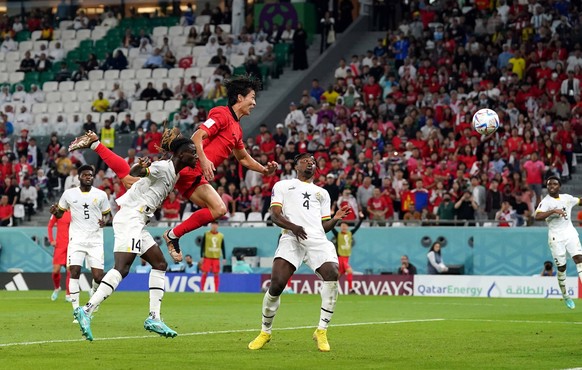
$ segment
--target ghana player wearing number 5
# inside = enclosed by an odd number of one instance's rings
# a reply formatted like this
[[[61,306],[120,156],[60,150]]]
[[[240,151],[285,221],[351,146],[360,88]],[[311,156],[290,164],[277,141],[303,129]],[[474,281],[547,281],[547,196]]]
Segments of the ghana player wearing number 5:
[[[566,285],[566,252],[570,255],[574,262],[580,279],[582,282],[582,247],[579,239],[579,235],[572,223],[571,218],[571,211],[574,206],[578,205],[582,205],[582,199],[566,194],[560,194],[561,180],[555,176],[551,176],[546,179],[546,185],[548,190],[548,194],[541,201],[536,210],[535,215],[535,220],[545,220],[548,225],[548,244],[558,270],[557,275],[558,283],[566,306],[571,309],[575,309],[575,304],[571,297],[567,294]]]
[[[179,246],[179,238],[189,232],[220,218],[226,214],[227,209],[217,191],[208,183],[214,179],[214,172],[216,168],[229,158],[232,153],[241,164],[251,170],[267,175],[274,173],[278,167],[277,162],[270,162],[263,166],[250,156],[244,146],[240,119],[250,114],[256,105],[255,96],[256,92],[260,87],[260,81],[248,76],[240,76],[225,81],[228,98],[228,106],[213,107],[209,112],[208,118],[193,135],[191,139],[195,144],[199,157],[199,163],[194,169],[186,168],[180,172],[176,188],[183,196],[202,208],[194,213],[187,219],[172,229],[164,232],[163,237],[167,244],[171,257],[177,262],[181,261],[182,257]],[[68,150],[73,150],[91,147],[118,176],[127,189],[138,180],[129,174],[129,165],[120,157],[99,143],[97,135],[91,131],[72,142]],[[165,139],[163,139],[161,147],[166,150]],[[170,130],[166,130],[163,135],[168,138]]]
[[[110,206],[107,194],[103,191],[92,186],[94,179],[94,168],[89,165],[83,165],[78,169],[79,187],[68,189],[64,192],[57,204],[53,204],[50,208],[50,212],[58,219],[64,216],[65,211],[70,210],[71,222],[69,229],[69,242],[67,256],[67,263],[69,267],[70,275],[69,286],[71,302],[74,310],[79,307],[79,295],[80,291],[79,280],[82,265],[84,261],[91,270],[94,282],[93,292],[96,290],[103,277],[104,260],[103,239],[103,227],[107,221],[103,218],[110,215]]]
[[[194,167],[197,160],[196,150],[191,140],[184,138],[177,138],[169,146],[173,155],[171,159],[158,161],[151,164],[148,158],[140,158],[138,163],[133,166],[130,172],[131,176],[140,178],[117,202],[121,207],[120,211],[116,213],[113,220],[114,242],[114,268],[107,272],[99,288],[84,307],[80,307],[75,310],[74,314],[79,323],[83,335],[89,340],[93,339],[92,331],[90,326],[92,313],[104,300],[112,294],[127,274],[136,256],[140,256],[152,266],[149,276],[149,295],[150,303],[149,316],[144,323],[145,329],[159,334],[166,337],[174,337],[178,334],[162,321],[160,316],[161,302],[164,296],[165,276],[167,265],[161,250],[149,233],[145,228],[156,209],[160,207],[176,183],[179,172],[186,166]]]
[[[270,209],[274,223],[284,229],[278,244],[273,263],[270,288],[264,296],[262,308],[262,326],[260,334],[247,346],[252,350],[258,350],[271,340],[272,323],[280,304],[280,297],[289,279],[304,261],[323,281],[321,295],[322,299],[319,324],[313,335],[319,350],[324,352],[331,351],[327,338],[327,328],[333,314],[338,294],[338,260],[334,245],[325,236],[350,210],[350,206],[344,206],[337,211],[332,219],[330,215],[330,196],[326,190],[314,184],[315,160],[311,154],[304,153],[295,156],[295,168],[297,172],[297,179],[278,181],[273,188]]]

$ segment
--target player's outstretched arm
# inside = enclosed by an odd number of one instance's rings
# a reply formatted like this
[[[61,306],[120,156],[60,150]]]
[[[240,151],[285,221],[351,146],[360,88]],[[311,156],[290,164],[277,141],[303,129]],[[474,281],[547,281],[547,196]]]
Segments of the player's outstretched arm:
[[[557,209],[546,211],[536,211],[535,214],[535,219],[539,221],[540,220],[544,220],[548,217],[554,214],[556,214],[563,217],[567,214],[561,209]]]
[[[249,154],[245,149],[234,149],[233,152],[237,160],[244,166],[249,169],[260,173],[264,175],[270,175],[275,172],[278,168],[277,162],[272,161],[267,163],[266,167],[262,165],[253,158]]]
[[[307,235],[303,227],[293,223],[284,216],[282,212],[282,208],[279,206],[272,206],[270,210],[271,212],[271,220],[278,226],[284,229],[290,230],[297,238],[303,240],[307,239]]]
[[[333,229],[337,223],[338,222],[342,219],[348,214],[350,213],[351,207],[346,205],[342,207],[335,213],[334,217],[328,220],[322,221],[323,228],[326,233]]]
[[[149,167],[151,164],[151,160],[147,157],[142,157],[138,159],[138,163],[134,164],[131,168],[130,171],[130,175],[136,177],[145,177],[149,175]]]

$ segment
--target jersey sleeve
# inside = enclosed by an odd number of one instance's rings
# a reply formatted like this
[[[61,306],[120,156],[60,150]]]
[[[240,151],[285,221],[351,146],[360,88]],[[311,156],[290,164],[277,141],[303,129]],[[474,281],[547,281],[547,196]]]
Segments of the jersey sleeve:
[[[64,211],[68,210],[70,206],[68,196],[70,193],[69,191],[65,191],[62,195],[58,203],[58,208]]]
[[[105,215],[110,213],[111,212],[109,199],[107,198],[107,194],[105,193],[103,193],[101,197],[100,208],[102,214]]]
[[[580,203],[580,198],[572,196],[570,196],[569,202],[569,206],[572,207],[574,207]]]
[[[281,182],[277,182],[273,187],[271,196],[271,200],[270,207],[275,207],[273,206],[282,207],[283,205],[283,196]]]
[[[206,131],[210,139],[218,133],[222,127],[225,118],[221,111],[217,109],[212,109],[209,113],[207,120],[200,125],[200,129]]]
[[[331,202],[329,194],[326,190],[323,190],[321,200],[321,217],[322,221],[328,220],[331,219],[331,212],[330,208],[331,206]]]
[[[164,166],[164,162],[166,161],[156,161],[158,162],[153,162],[148,169],[148,176],[150,176],[154,178],[159,178],[161,174],[165,169]]]

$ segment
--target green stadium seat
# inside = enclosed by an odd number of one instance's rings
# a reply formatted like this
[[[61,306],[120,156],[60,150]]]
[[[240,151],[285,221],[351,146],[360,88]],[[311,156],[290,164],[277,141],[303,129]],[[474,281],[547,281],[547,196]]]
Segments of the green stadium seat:
[[[228,104],[228,99],[226,98],[222,98],[224,99],[219,99],[215,102],[215,106],[227,106]]]
[[[233,76],[238,76],[246,74],[246,70],[244,66],[237,66],[239,67],[235,67],[233,71]]]
[[[215,106],[215,104],[214,100],[208,99],[200,99],[196,104],[196,105],[198,108],[203,107],[207,112]]]
[[[28,30],[24,30],[19,32],[15,35],[15,41],[18,42],[30,40],[31,36],[31,32],[27,31]]]
[[[25,75],[24,81],[28,81],[32,83],[38,83],[38,82],[40,79],[40,73],[38,72],[27,72]]]

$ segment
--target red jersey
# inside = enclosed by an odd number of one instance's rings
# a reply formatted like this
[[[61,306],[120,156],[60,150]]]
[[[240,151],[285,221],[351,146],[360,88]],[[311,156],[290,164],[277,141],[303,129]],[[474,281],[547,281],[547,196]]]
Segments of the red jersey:
[[[163,217],[167,219],[179,219],[180,215],[179,211],[180,211],[181,206],[180,201],[176,198],[172,203],[168,197],[163,203],[162,205],[162,209],[164,214]],[[164,212],[167,210],[176,210],[179,212],[175,213],[168,213]]]
[[[242,130],[239,121],[231,107],[227,106],[221,106],[210,109],[208,119],[199,127],[209,135],[203,142],[204,153],[208,159],[217,167],[222,164],[225,160],[229,158],[234,149],[244,149],[244,144],[242,140]]]
[[[57,225],[56,244],[56,248],[67,248],[69,239],[69,226],[71,222],[71,213],[67,210],[59,220],[53,214],[50,218],[48,225],[48,238],[51,243],[55,240],[53,234],[53,228],[55,224]]]
[[[152,133],[154,132],[149,132],[145,135],[146,137],[146,141],[148,142],[147,147],[149,153],[159,153],[159,150],[156,148],[161,145],[162,137],[162,133],[158,132]]]

